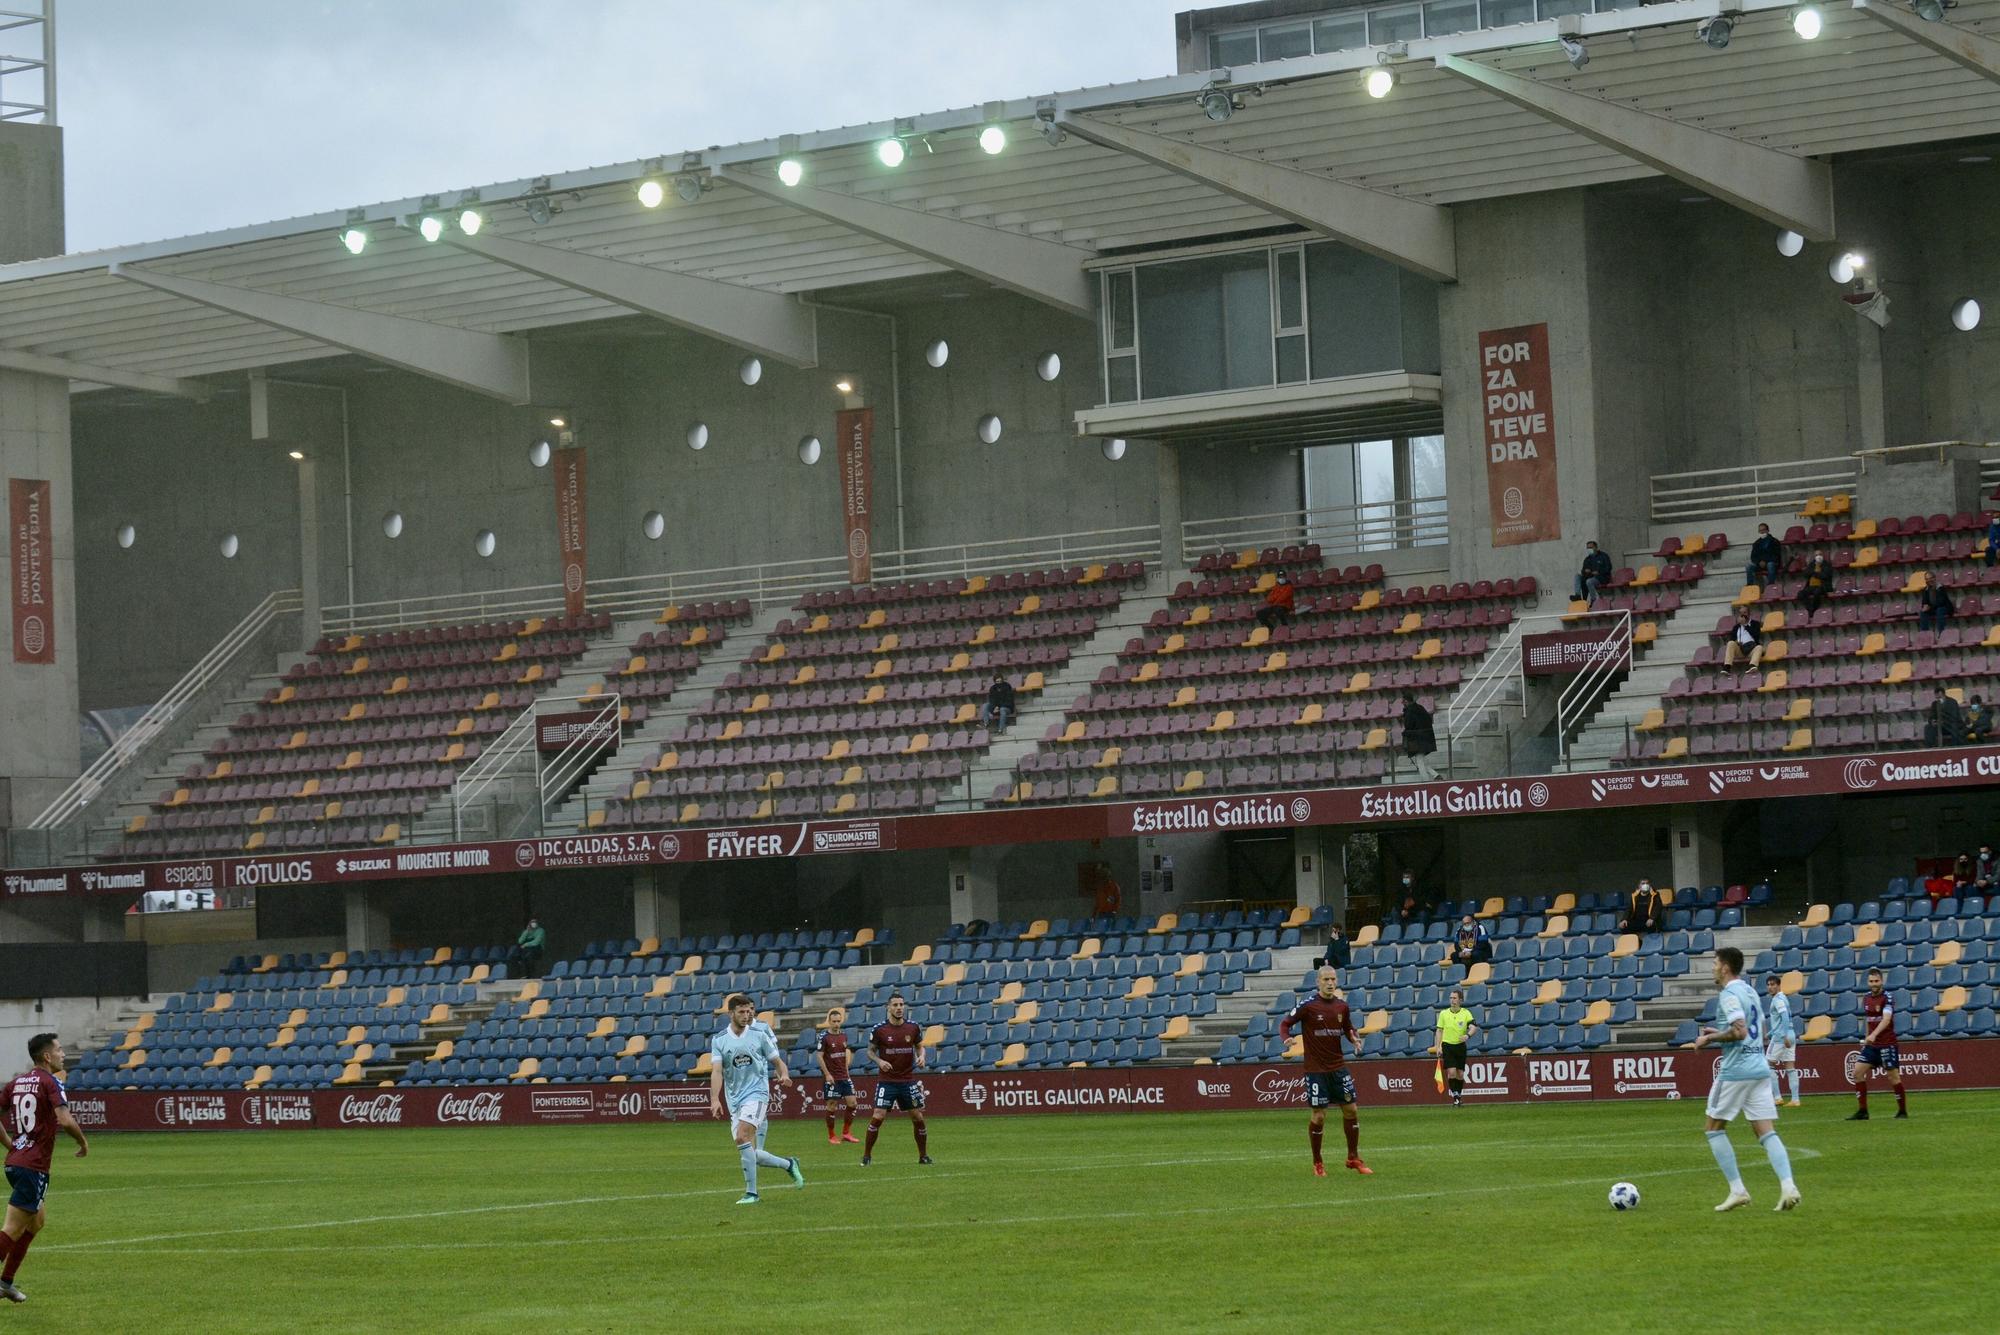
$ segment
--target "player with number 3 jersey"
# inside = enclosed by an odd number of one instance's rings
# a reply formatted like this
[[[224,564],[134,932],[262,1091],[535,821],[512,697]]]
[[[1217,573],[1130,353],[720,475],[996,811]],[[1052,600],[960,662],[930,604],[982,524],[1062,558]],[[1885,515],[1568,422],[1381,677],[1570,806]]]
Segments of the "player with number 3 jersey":
[[[1703,1026],[1690,1046],[1697,1051],[1714,1045],[1722,1049],[1706,1110],[1706,1135],[1714,1158],[1729,1184],[1729,1194],[1715,1211],[1727,1213],[1750,1203],[1751,1199],[1741,1177],[1727,1131],[1728,1123],[1739,1116],[1750,1122],[1780,1183],[1779,1212],[1797,1207],[1801,1198],[1792,1176],[1788,1152],[1775,1131],[1776,1109],[1770,1068],[1763,1049],[1763,1009],[1753,989],[1740,978],[1745,963],[1741,950],[1726,946],[1716,952],[1713,977],[1721,989],[1717,999],[1717,1027]]]

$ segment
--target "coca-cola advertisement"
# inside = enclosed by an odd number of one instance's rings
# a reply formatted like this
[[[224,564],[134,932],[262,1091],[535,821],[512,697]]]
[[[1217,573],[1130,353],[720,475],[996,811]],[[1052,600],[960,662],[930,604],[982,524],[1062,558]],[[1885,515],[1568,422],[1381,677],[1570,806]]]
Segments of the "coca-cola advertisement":
[[[83,1126],[107,1130],[220,1130],[352,1127],[547,1125],[704,1120],[710,1116],[707,1084],[677,1081],[670,1084],[528,1085],[266,1092],[87,1091],[73,1097],[70,1105]],[[1300,1063],[934,1074],[923,1077],[932,1115],[1223,1111],[1304,1108],[1307,1084]],[[1467,1062],[1463,1095],[1476,1103],[1705,1098],[1716,1072],[1713,1052],[1667,1051],[1481,1055]],[[1955,1039],[1903,1045],[1901,1070],[1913,1090],[2000,1088],[2000,1039]],[[1360,1102],[1370,1107],[1443,1103],[1432,1058],[1352,1062]],[[1819,1043],[1798,1049],[1803,1093],[1845,1092],[1844,1067],[1855,1046]],[[815,1077],[773,1091],[772,1115],[785,1118],[818,1117],[824,1083]]]

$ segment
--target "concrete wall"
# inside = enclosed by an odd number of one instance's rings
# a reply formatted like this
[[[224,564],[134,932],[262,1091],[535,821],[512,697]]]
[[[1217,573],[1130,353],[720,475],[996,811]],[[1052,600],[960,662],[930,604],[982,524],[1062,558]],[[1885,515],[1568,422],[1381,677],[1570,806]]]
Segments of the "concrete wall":
[[[0,123],[0,263],[10,263],[61,254],[64,248],[65,224],[62,130],[58,126]]]

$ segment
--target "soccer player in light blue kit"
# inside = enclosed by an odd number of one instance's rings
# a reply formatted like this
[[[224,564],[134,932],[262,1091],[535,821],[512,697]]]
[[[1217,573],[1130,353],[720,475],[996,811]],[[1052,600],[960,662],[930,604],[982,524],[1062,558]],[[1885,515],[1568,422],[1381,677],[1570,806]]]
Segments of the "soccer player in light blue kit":
[[[803,1187],[806,1183],[797,1158],[783,1159],[762,1149],[769,1112],[771,1067],[775,1065],[780,1085],[789,1087],[793,1081],[769,1027],[756,1020],[754,1001],[744,994],[733,994],[727,1003],[732,1022],[711,1041],[711,1116],[729,1115],[745,1181],[745,1193],[737,1205],[753,1205],[759,1202],[757,1183],[759,1166],[784,1168],[796,1186]]]
[[[1723,1049],[1706,1109],[1706,1134],[1712,1152],[1729,1185],[1729,1195],[1715,1208],[1717,1212],[1729,1212],[1751,1203],[1726,1131],[1728,1123],[1740,1115],[1750,1122],[1780,1183],[1781,1196],[1776,1209],[1784,1212],[1799,1205],[1801,1197],[1792,1176],[1788,1152],[1777,1134],[1774,1083],[1760,1035],[1763,1020],[1762,1007],[1753,989],[1740,978],[1745,963],[1741,950],[1725,946],[1716,952],[1713,977],[1721,989],[1717,1005],[1719,1029],[1703,1026],[1690,1047],[1698,1051],[1713,1044]]]
[[[1782,978],[1774,971],[1766,977],[1767,997],[1765,1018],[1766,1058],[1772,1069],[1772,1087],[1774,1100],[1782,1100],[1781,1075],[1789,1082],[1790,1097],[1789,1106],[1800,1107],[1800,1079],[1796,1064],[1797,1033],[1788,998],[1782,990]]]

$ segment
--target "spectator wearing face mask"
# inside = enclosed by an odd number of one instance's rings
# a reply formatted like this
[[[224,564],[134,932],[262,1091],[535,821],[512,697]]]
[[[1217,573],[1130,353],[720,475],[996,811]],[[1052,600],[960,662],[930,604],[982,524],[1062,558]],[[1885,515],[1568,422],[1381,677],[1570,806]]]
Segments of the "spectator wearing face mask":
[[[1642,878],[1631,895],[1628,913],[1617,929],[1622,933],[1645,934],[1657,933],[1663,929],[1665,920],[1665,905],[1659,893],[1646,878]]]
[[[1463,969],[1462,977],[1469,976],[1474,965],[1491,959],[1493,950],[1491,941],[1485,928],[1470,912],[1463,916],[1453,941],[1451,959]]]
[[[1758,537],[1752,544],[1749,563],[1746,567],[1746,583],[1762,586],[1777,584],[1783,564],[1783,545],[1771,533],[1768,525],[1759,523]]]

